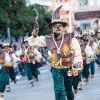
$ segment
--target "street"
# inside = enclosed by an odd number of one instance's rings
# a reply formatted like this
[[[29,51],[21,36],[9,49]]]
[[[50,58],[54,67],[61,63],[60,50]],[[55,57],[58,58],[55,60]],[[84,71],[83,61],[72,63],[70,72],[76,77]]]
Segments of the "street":
[[[41,73],[39,77],[39,81],[38,83],[34,82],[34,86],[33,87],[29,87],[29,84],[27,80],[27,77],[23,77],[19,80],[18,81],[16,85],[15,86],[12,82],[11,85],[11,92],[8,92],[8,94],[5,90],[5,100],[55,100],[53,86],[52,76],[50,71],[50,67],[46,65],[44,67],[40,68]],[[78,92],[79,93],[75,94],[75,100],[100,100],[100,79],[99,81],[100,77],[100,70],[96,65],[96,71],[94,80],[90,80],[89,84],[87,85],[83,85],[83,90]]]

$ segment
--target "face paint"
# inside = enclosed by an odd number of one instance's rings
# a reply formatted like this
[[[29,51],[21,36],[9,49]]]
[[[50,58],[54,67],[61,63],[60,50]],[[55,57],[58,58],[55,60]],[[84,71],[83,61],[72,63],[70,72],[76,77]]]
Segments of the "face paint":
[[[63,25],[58,23],[52,26],[54,32],[58,34],[61,34],[63,31],[64,27],[62,26]]]

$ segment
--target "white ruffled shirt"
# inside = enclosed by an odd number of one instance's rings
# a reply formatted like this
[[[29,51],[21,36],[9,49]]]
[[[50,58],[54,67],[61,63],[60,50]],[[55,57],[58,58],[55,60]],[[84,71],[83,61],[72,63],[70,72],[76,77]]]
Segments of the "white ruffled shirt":
[[[75,53],[74,60],[73,64],[74,63],[75,64],[81,62],[79,63],[83,63],[81,52],[80,46],[78,40],[76,38],[72,38],[72,41],[71,46]],[[34,46],[47,47],[46,40],[45,41],[45,36],[38,36],[35,38],[32,36],[28,38],[28,41],[30,46]]]

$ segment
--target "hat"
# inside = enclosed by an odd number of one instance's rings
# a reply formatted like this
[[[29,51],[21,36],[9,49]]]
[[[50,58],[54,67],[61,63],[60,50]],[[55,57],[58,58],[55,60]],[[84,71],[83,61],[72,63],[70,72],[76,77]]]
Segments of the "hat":
[[[3,47],[9,46],[10,48],[11,46],[9,42],[9,38],[7,38],[3,43]]]
[[[26,38],[25,37],[24,42],[28,42],[28,38]]]
[[[46,24],[50,24],[52,20],[51,20],[48,16],[45,18],[43,19],[48,23]],[[44,26],[47,27],[49,25]]]
[[[52,19],[51,23],[50,23],[47,25],[50,29],[52,26],[53,25],[59,23],[61,23],[63,27],[67,26],[67,23],[62,21],[60,18],[60,10],[62,6],[63,5],[60,6],[56,9],[52,15]]]
[[[7,46],[11,46],[10,45],[9,43],[5,43],[4,42],[3,47]]]
[[[85,32],[84,31],[82,35],[88,35],[90,33],[86,31]]]
[[[25,35],[23,43],[26,42],[28,42],[29,34],[29,33],[28,31]]]
[[[82,35],[82,31],[81,27],[81,26],[74,29],[74,33],[75,35],[74,36],[78,38],[83,37]]]

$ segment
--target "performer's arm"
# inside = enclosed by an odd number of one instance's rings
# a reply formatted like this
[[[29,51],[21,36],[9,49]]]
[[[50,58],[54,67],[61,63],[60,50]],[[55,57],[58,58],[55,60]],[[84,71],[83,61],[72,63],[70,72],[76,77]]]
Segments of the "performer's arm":
[[[71,48],[74,52],[74,62],[72,63],[76,64],[80,63],[83,64],[83,62],[82,58],[80,45],[77,39],[76,38],[72,38],[71,47]]]
[[[29,37],[28,41],[30,46],[35,46],[46,47],[47,46],[46,43],[45,36],[39,36],[35,37],[31,36],[32,37]]]
[[[43,58],[40,52],[35,48],[34,47],[34,52],[35,56],[34,59],[36,62],[40,62]]]

